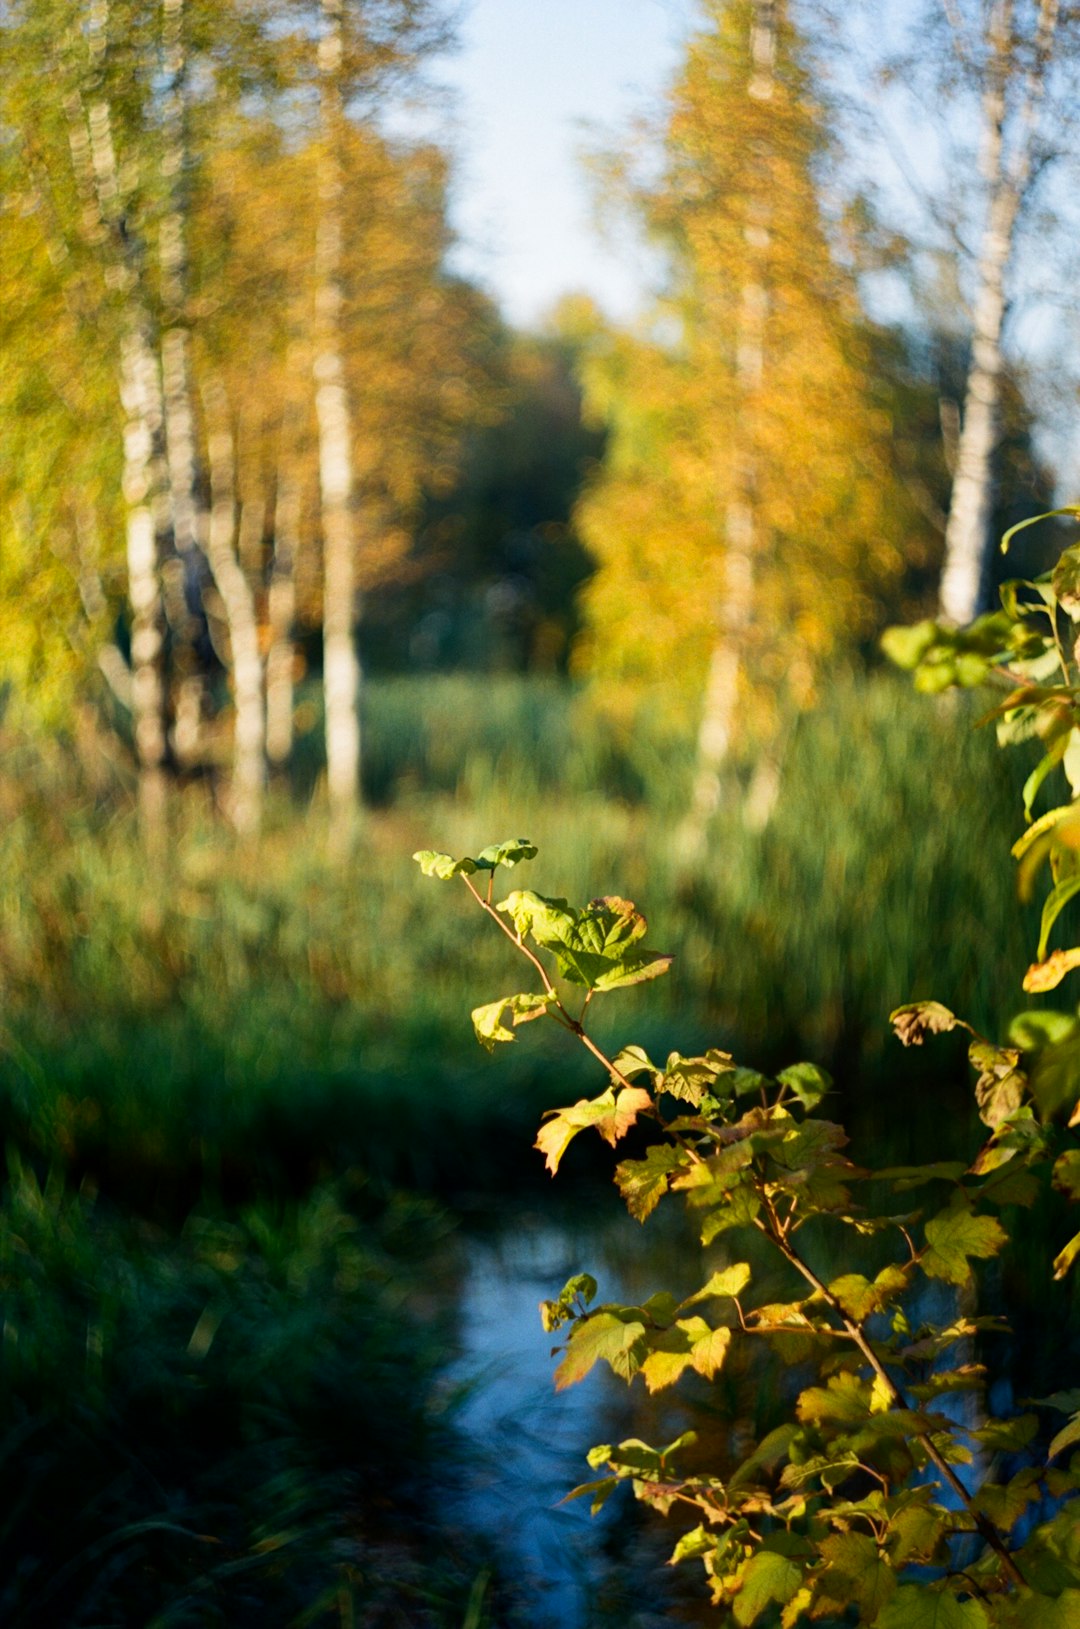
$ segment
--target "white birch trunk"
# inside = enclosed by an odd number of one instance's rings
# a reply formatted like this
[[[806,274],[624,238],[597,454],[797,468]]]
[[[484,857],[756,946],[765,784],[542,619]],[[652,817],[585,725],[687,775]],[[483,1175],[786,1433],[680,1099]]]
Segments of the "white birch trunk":
[[[299,550],[301,495],[291,440],[295,409],[287,402],[283,419],[277,490],[274,509],[274,546],[267,605],[269,636],[266,677],[266,703],[267,755],[272,768],[282,771],[288,763],[293,749],[294,683],[295,656],[293,634],[296,605],[295,561]]]
[[[327,780],[332,844],[339,853],[349,849],[355,830],[359,796],[360,738],[358,705],[360,676],[356,648],[357,615],[355,569],[356,541],[351,418],[345,376],[342,337],[343,290],[342,286],[344,187],[342,170],[343,104],[343,0],[320,0],[325,33],[319,44],[321,143],[317,243],[314,378],[318,431],[324,566],[323,652]]]
[[[201,534],[206,530],[201,501],[188,320],[187,71],[184,0],[162,0],[163,65],[165,84],[162,112],[163,146],[161,170],[167,206],[160,226],[159,251],[164,328],[162,339],[162,371],[165,401],[167,450],[172,508],[173,555],[163,566],[167,614],[173,631],[176,698],[173,743],[178,763],[189,766],[198,759],[201,743],[204,687],[197,650],[198,621],[190,605],[197,592]]]
[[[163,663],[163,636],[154,507],[155,465],[159,463],[163,428],[156,353],[138,324],[133,324],[123,339],[121,351],[121,398],[126,417],[124,436],[123,492],[127,508],[126,543],[129,600],[131,609],[131,695],[134,736],[139,775],[139,810],[145,840],[153,852],[163,849],[166,831],[165,765],[167,749]]]
[[[265,776],[263,674],[255,599],[236,554],[236,511],[234,485],[234,451],[224,388],[214,380],[206,388],[207,443],[211,488],[211,505],[207,546],[208,562],[226,614],[235,708],[233,770],[226,809],[238,833],[252,836],[260,827]]]
[[[1002,333],[1006,309],[1005,282],[1019,214],[1031,176],[1031,152],[1038,105],[1058,19],[1058,0],[1041,0],[1032,67],[1027,74],[1022,106],[1017,117],[1019,131],[1010,157],[1006,153],[1005,129],[1010,79],[1015,69],[1012,0],[999,0],[990,23],[993,55],[982,103],[982,172],[987,191],[986,219],[977,263],[971,361],[967,381],[945,539],[945,552],[940,591],[940,614],[944,620],[960,627],[975,619],[986,603],[991,549],[990,524],[993,500],[993,459],[997,444],[1002,364]]]
[[[682,852],[689,861],[698,858],[704,848],[709,825],[721,802],[723,774],[736,738],[746,646],[754,614],[756,564],[762,541],[757,513],[757,468],[752,444],[747,440],[737,452],[734,477],[723,504],[724,549],[722,595],[718,613],[718,626],[703,698],[690,807],[681,835]],[[765,283],[765,259],[769,244],[768,205],[762,192],[749,203],[744,229],[746,275],[739,301],[735,370],[737,394],[746,405],[762,384],[768,295]],[[747,94],[757,101],[770,101],[775,90],[776,0],[754,0],[749,44],[751,71]]]
[[[138,781],[139,822],[149,851],[158,856],[165,850],[167,814],[166,779],[167,744],[163,630],[158,572],[159,540],[168,519],[168,488],[164,435],[164,405],[152,322],[146,304],[142,247],[125,218],[125,198],[135,177],[121,177],[113,135],[111,109],[100,88],[100,67],[107,45],[109,18],[108,4],[98,0],[89,9],[86,34],[90,71],[90,96],[87,103],[74,91],[67,104],[69,144],[88,240],[102,256],[106,281],[119,300],[121,319],[118,367],[119,394],[124,412],[122,489],[126,508],[126,551],[131,622],[131,702]]]

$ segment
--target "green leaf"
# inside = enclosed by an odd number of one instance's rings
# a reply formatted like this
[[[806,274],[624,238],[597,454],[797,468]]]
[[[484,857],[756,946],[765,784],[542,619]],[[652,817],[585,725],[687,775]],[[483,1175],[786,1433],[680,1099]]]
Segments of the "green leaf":
[[[734,1298],[740,1294],[751,1280],[751,1270],[749,1264],[740,1262],[733,1264],[714,1273],[700,1290],[683,1301],[682,1306],[687,1307],[705,1299],[716,1298]]]
[[[1052,1171],[1052,1186],[1075,1199],[1080,1198],[1080,1149],[1072,1149],[1061,1154],[1055,1162]]]
[[[640,1321],[625,1320],[613,1312],[601,1311],[580,1321],[575,1327],[568,1343],[565,1355],[555,1372],[555,1389],[561,1390],[582,1380],[599,1361],[606,1361],[615,1372],[628,1379],[635,1373],[645,1352],[645,1327]]]
[[[774,1602],[783,1605],[793,1597],[802,1583],[802,1569],[787,1556],[763,1549],[751,1557],[742,1575],[732,1609],[736,1623],[744,1627],[754,1624],[769,1605]]]
[[[657,1067],[648,1056],[644,1049],[634,1043],[623,1048],[612,1061],[613,1068],[626,1079],[631,1079],[638,1074],[648,1072],[654,1075],[659,1074]]]
[[[471,874],[477,870],[476,862],[467,857],[457,860],[448,854],[426,850],[415,852],[412,857],[419,864],[424,875],[447,881],[457,874]]]
[[[881,648],[889,660],[902,669],[910,671],[917,667],[937,641],[938,635],[937,623],[928,619],[913,625],[890,626],[881,636]]]
[[[1048,811],[1031,825],[1012,847],[1011,852],[1014,859],[1021,859],[1035,844],[1041,838],[1053,830],[1064,821],[1077,819],[1077,810],[1073,804],[1065,804]]]
[[[701,1241],[703,1246],[707,1246],[723,1232],[741,1226],[751,1225],[761,1209],[761,1201],[750,1186],[739,1186],[733,1190],[725,1203],[711,1210],[701,1225]]]
[[[1076,1629],[1080,1622],[1080,1589],[1067,1589],[1055,1596],[1025,1590],[1019,1591],[1012,1601],[1010,1615],[1004,1622],[1006,1629]]]
[[[1050,934],[1058,916],[1071,899],[1080,891],[1080,874],[1064,878],[1053,887],[1044,904],[1041,919],[1041,928],[1036,957],[1041,961],[1045,958]]]
[[[723,1328],[709,1329],[697,1335],[693,1342],[691,1357],[694,1370],[708,1380],[713,1380],[723,1364],[732,1338],[731,1329]],[[702,1320],[693,1320],[696,1325]]]
[[[842,1275],[829,1284],[828,1288],[837,1298],[846,1313],[856,1322],[861,1323],[872,1314],[881,1311],[901,1294],[909,1283],[910,1269],[899,1266],[886,1266],[871,1283],[863,1275],[855,1273]]]
[[[607,1477],[582,1484],[573,1489],[560,1500],[559,1504],[565,1504],[580,1497],[593,1495],[589,1514],[596,1516],[619,1484],[615,1477]]]
[[[1038,1418],[1030,1413],[1008,1419],[993,1419],[970,1433],[972,1437],[992,1452],[1018,1453],[1032,1440],[1038,1427]]]
[[[538,852],[536,846],[525,838],[516,838],[486,847],[476,858],[476,869],[494,870],[500,865],[510,869],[523,861],[533,859]]]
[[[954,1028],[958,1021],[953,1013],[939,1002],[931,1000],[901,1006],[890,1013],[890,1021],[898,1038],[906,1046],[923,1044],[927,1034],[948,1032]]]
[[[606,992],[635,985],[666,974],[669,970],[674,959],[671,955],[645,950],[632,952],[595,975],[589,987],[598,992]],[[580,966],[584,958],[576,956],[575,965]]]
[[[1007,552],[1013,538],[1017,533],[1044,520],[1064,516],[1069,516],[1075,519],[1080,517],[1080,505],[1070,504],[1061,508],[1052,510],[1024,520],[1010,527],[1003,535],[1000,546],[1002,555]]]
[[[824,1573],[817,1582],[815,1596],[820,1601],[823,1596],[833,1603],[839,1615],[851,1603],[857,1604],[863,1622],[871,1624],[895,1592],[897,1585],[896,1575],[871,1536],[861,1532],[847,1531],[828,1535],[819,1545],[819,1553],[826,1564]]]
[[[942,1588],[929,1585],[910,1584],[899,1587],[875,1622],[874,1629],[990,1629],[990,1623],[983,1605],[972,1597],[962,1602]]]
[[[624,1160],[616,1167],[615,1181],[631,1215],[642,1222],[650,1215],[668,1188],[670,1175],[689,1164],[689,1154],[675,1145],[662,1143],[651,1146],[643,1160]]]
[[[612,1147],[635,1122],[640,1113],[654,1106],[649,1093],[640,1088],[626,1087],[617,1091],[611,1088],[594,1100],[581,1100],[569,1107],[547,1112],[550,1116],[538,1132],[534,1146],[544,1153],[548,1168],[554,1176],[569,1142],[582,1129],[593,1126]]]
[[[555,998],[552,994],[524,993],[506,997],[474,1009],[471,1015],[476,1037],[488,1051],[493,1051],[496,1042],[512,1042],[515,1038],[512,1030],[505,1027],[503,1019],[508,1011],[514,1028],[542,1016]]]
[[[673,1385],[691,1364],[691,1343],[684,1329],[677,1327],[662,1332],[650,1339],[648,1355],[641,1361],[641,1373],[651,1394]]]
[[[530,890],[513,890],[495,909],[509,915],[519,936],[523,938],[531,934],[537,944],[545,948],[553,948],[561,945],[575,923],[576,913],[571,910],[566,899],[541,896]]]
[[[804,1390],[797,1399],[796,1410],[799,1419],[808,1424],[838,1424],[852,1426],[864,1425],[870,1412],[870,1386],[855,1375],[845,1372],[829,1377],[826,1387],[811,1387]]]
[[[1080,1413],[1076,1413],[1072,1418],[1055,1436],[1050,1443],[1047,1454],[1048,1460],[1053,1458],[1067,1447],[1080,1442]]]
[[[1053,1275],[1056,1280],[1065,1277],[1080,1252],[1080,1232],[1077,1232],[1067,1243],[1054,1259],[1053,1266],[1054,1270]]]
[[[985,1481],[972,1500],[972,1508],[988,1517],[1003,1534],[1007,1534],[1021,1517],[1029,1505],[1042,1497],[1039,1484],[1042,1473],[1039,1468],[1029,1466],[1020,1471],[1005,1486]]]
[[[676,1052],[671,1053],[667,1060],[661,1084],[662,1090],[697,1107],[707,1091],[711,1091],[721,1074],[734,1073],[734,1067],[729,1054],[716,1050],[711,1050],[702,1057],[684,1057]]]
[[[1072,620],[1080,620],[1080,546],[1074,545],[1061,554],[1053,571],[1051,580],[1054,592],[1061,607]]]
[[[812,1063],[801,1062],[792,1065],[779,1072],[776,1078],[779,1083],[788,1087],[806,1108],[811,1109],[833,1088],[833,1080],[827,1071]]]
[[[673,959],[667,955],[634,947],[646,931],[646,921],[630,901],[614,896],[595,899],[580,913],[568,906],[566,899],[545,898],[526,890],[514,890],[496,909],[510,915],[520,937],[530,934],[537,944],[555,954],[561,974],[572,982],[600,992],[632,985],[666,973]]]
[[[929,1276],[960,1285],[966,1284],[972,1276],[968,1258],[984,1259],[996,1255],[1007,1241],[1007,1236],[998,1221],[991,1217],[975,1215],[961,1202],[941,1213],[926,1224],[925,1235],[928,1247],[921,1257],[922,1270]]]
[[[672,1564],[687,1559],[698,1558],[715,1552],[719,1541],[715,1533],[709,1532],[702,1524],[680,1537],[670,1558]]]
[[[756,1070],[738,1066],[733,1072],[729,1083],[735,1095],[740,1096],[759,1093],[773,1085],[771,1078]]]
[[[1018,1047],[1024,1052],[1039,1051],[1046,1047],[1059,1044],[1074,1034],[1078,1028],[1077,1013],[1038,1009],[1017,1014],[1010,1022],[1008,1036],[1010,1043]]]
[[[1027,778],[1023,790],[1023,805],[1026,818],[1030,821],[1036,796],[1046,778],[1063,759],[1069,739],[1068,735],[1063,735],[1054,744]]]
[[[947,1529],[946,1517],[942,1509],[926,1502],[932,1497],[930,1488],[907,1489],[900,1497],[904,1501],[891,1517],[889,1535],[890,1553],[895,1564],[899,1566],[911,1560],[929,1562]]]

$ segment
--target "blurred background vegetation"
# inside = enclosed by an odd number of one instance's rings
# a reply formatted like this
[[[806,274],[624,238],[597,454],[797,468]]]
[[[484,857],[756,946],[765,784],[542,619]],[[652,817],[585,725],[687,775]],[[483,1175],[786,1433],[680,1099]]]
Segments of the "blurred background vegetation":
[[[0,1528],[0,1616],[12,1624],[531,1624],[511,1558],[451,1514],[479,1447],[459,1428],[458,1311],[471,1223],[541,1191],[531,1140],[541,1109],[588,1089],[588,1076],[534,1035],[497,1062],[476,1052],[468,1009],[501,993],[511,967],[463,908],[419,886],[412,849],[469,850],[520,831],[540,845],[540,891],[631,894],[677,962],[671,979],[623,1001],[618,1030],[651,1046],[720,1044],[761,1065],[809,1055],[828,1066],[865,1158],[972,1147],[963,1055],[943,1044],[914,1065],[886,1044],[888,1009],[931,993],[985,1029],[1012,1006],[1034,931],[1006,870],[1026,765],[999,761],[974,704],[932,705],[879,666],[875,637],[888,622],[935,612],[943,566],[966,557],[973,614],[1001,578],[993,538],[1055,497],[1053,406],[1068,388],[1069,345],[1038,371],[1009,346],[992,298],[1061,241],[1050,176],[1074,85],[1076,8],[910,5],[888,43],[835,29],[824,8],[762,0],[703,2],[665,106],[593,166],[603,203],[634,222],[660,267],[655,301],[635,324],[614,324],[586,296],[567,298],[536,332],[513,330],[488,294],[447,270],[449,147],[403,134],[451,33],[437,0],[15,2],[4,9],[0,595],[0,1129],[8,1156],[0,1222],[2,1451],[13,1496]],[[981,145],[983,179],[958,195],[945,160],[928,182],[948,249],[921,241],[855,162],[874,103],[932,80],[953,164]],[[1050,527],[1025,533],[1016,573],[1053,557]],[[570,1185],[590,1196],[599,1171],[574,1144]],[[594,1621],[640,1622],[617,1589]]]

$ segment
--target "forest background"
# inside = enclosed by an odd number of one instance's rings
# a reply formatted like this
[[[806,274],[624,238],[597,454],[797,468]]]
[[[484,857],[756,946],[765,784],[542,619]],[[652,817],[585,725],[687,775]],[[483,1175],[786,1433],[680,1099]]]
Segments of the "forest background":
[[[747,0],[702,3],[662,103],[590,152],[597,203],[649,268],[655,292],[636,319],[616,322],[582,294],[524,332],[458,270],[447,209],[454,162],[434,84],[454,19],[437,1],[18,0],[4,9],[0,624],[0,1093],[9,1167],[2,1232],[6,1438],[27,1490],[2,1537],[11,1621],[90,1621],[104,1606],[169,1623],[211,1600],[234,1623],[287,1596],[297,1615],[410,1610],[440,1623],[515,1609],[434,1513],[430,1479],[461,1472],[437,1386],[450,1332],[424,1305],[422,1260],[461,1213],[536,1180],[528,1144],[545,1092],[542,1048],[492,1074],[459,1019],[483,957],[428,911],[407,856],[432,842],[456,852],[518,828],[540,843],[561,885],[593,891],[604,877],[663,903],[653,922],[680,960],[648,1023],[695,1028],[764,1062],[795,1050],[833,1068],[854,1121],[900,1158],[882,1094],[905,1066],[887,1050],[883,1016],[928,989],[984,1027],[1010,1002],[1031,927],[987,857],[1008,845],[1016,790],[964,708],[926,709],[880,668],[876,639],[887,624],[937,613],[960,624],[994,601],[1000,532],[1063,498],[1076,374],[1077,8],[1045,0],[906,5],[882,31],[869,8]],[[957,1059],[917,1096],[904,1134],[963,1103]],[[1008,575],[1038,570],[1058,547],[1052,522],[1024,533]]]

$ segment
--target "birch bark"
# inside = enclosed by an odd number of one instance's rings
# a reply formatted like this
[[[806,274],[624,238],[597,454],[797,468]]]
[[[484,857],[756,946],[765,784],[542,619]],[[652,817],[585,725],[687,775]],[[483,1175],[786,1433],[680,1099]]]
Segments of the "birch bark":
[[[188,318],[189,275],[188,254],[188,67],[185,36],[185,0],[162,0],[162,61],[165,87],[162,105],[163,148],[161,166],[165,204],[159,235],[163,329],[161,347],[171,505],[173,554],[163,565],[166,609],[173,635],[176,698],[173,745],[180,764],[194,763],[199,755],[203,706],[203,686],[197,649],[198,621],[192,609],[199,597],[200,539],[206,528],[200,489]]]
[[[126,550],[131,626],[131,702],[137,767],[140,826],[149,851],[159,856],[166,843],[166,699],[163,628],[158,574],[160,538],[167,524],[169,503],[163,395],[152,320],[145,297],[145,258],[141,241],[128,216],[127,196],[137,179],[130,164],[122,177],[114,140],[112,109],[104,91],[103,61],[108,47],[109,11],[107,0],[95,0],[88,13],[86,39],[90,62],[86,97],[73,89],[66,106],[70,150],[87,236],[102,258],[106,282],[117,298],[120,318],[118,369],[119,394],[124,412],[122,489],[126,508]]]
[[[318,53],[321,140],[318,221],[315,262],[316,290],[314,376],[318,435],[324,563],[323,655],[327,778],[332,846],[341,854],[353,841],[358,812],[360,749],[358,702],[360,675],[355,643],[357,618],[355,568],[356,540],[351,416],[345,377],[342,334],[344,205],[343,152],[344,121],[343,76],[344,52],[344,0],[320,0],[324,30]]]
[[[752,432],[735,451],[734,479],[722,499],[724,546],[722,590],[716,640],[712,650],[702,706],[690,807],[682,831],[682,848],[688,860],[699,856],[705,845],[708,827],[721,802],[723,774],[735,740],[746,649],[754,614],[756,564],[762,541],[756,498],[757,474]],[[752,182],[743,228],[745,276],[740,293],[735,361],[736,390],[742,404],[738,416],[744,426],[750,421],[753,395],[761,388],[764,372],[765,336],[769,298],[766,285],[766,261],[769,244],[769,213],[761,152],[748,154],[748,165],[758,171],[756,188]],[[746,93],[756,101],[769,102],[775,93],[777,0],[753,0],[749,46],[751,70]]]
[[[236,511],[234,481],[234,448],[224,387],[216,380],[209,382],[204,394],[207,423],[207,444],[211,491],[207,552],[210,568],[224,608],[228,631],[235,706],[233,770],[226,811],[239,833],[252,836],[260,827],[265,774],[263,669],[259,646],[258,621],[254,596],[236,554]]]
[[[296,454],[300,416],[299,405],[290,391],[284,404],[280,432],[273,528],[274,541],[267,606],[269,637],[266,671],[266,707],[267,755],[272,769],[281,770],[288,764],[293,748],[294,680],[295,656],[293,638],[296,603],[295,567],[300,543],[301,493]],[[292,378],[292,367],[286,369],[288,378]]]
[[[1006,311],[1005,283],[1020,211],[1031,180],[1033,144],[1040,102],[1059,17],[1059,0],[1040,0],[1032,60],[1023,78],[1015,142],[1007,152],[1006,135],[1010,84],[1018,78],[1013,0],[997,0],[991,15],[989,34],[991,52],[982,104],[982,172],[987,194],[986,216],[976,270],[972,349],[947,523],[939,608],[943,619],[958,626],[970,622],[984,608],[987,597],[991,546],[990,525],[993,497],[993,458],[997,443],[1002,364],[1002,333]]]

